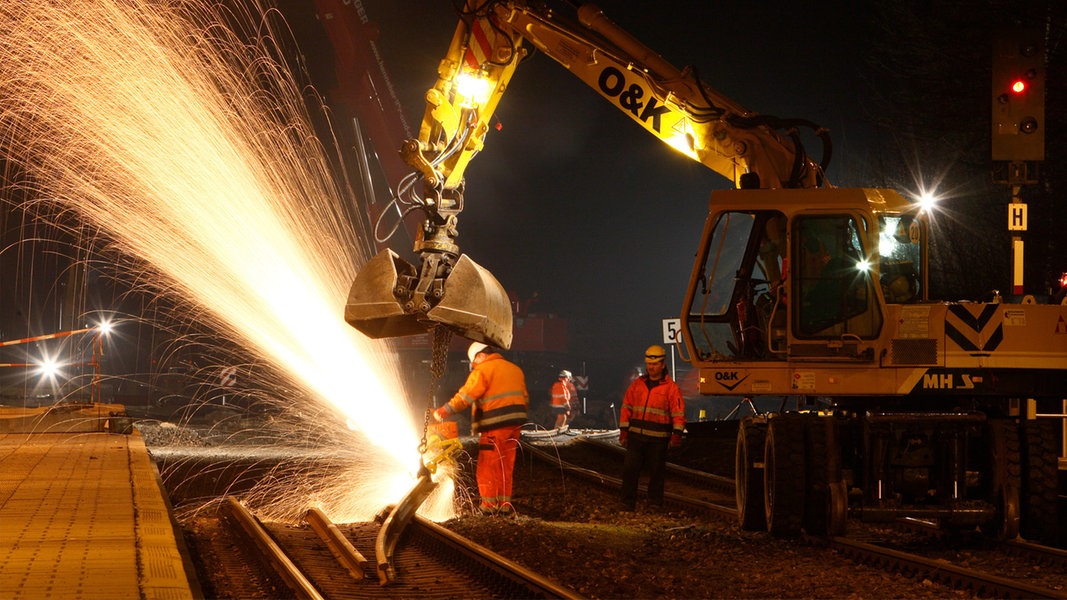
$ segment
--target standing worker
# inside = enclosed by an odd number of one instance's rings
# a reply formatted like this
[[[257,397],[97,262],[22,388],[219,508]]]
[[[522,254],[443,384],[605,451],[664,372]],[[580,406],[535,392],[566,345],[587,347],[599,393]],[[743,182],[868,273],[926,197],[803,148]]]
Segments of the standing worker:
[[[448,403],[435,410],[432,416],[439,422],[472,406],[471,420],[473,433],[480,434],[476,471],[482,512],[488,514],[509,514],[515,512],[511,502],[513,469],[522,426],[527,422],[528,395],[522,370],[516,365],[506,360],[492,348],[481,342],[473,342],[467,351],[472,371],[464,384]]]
[[[680,447],[686,423],[684,401],[680,388],[666,372],[665,361],[665,349],[658,345],[651,345],[645,352],[646,374],[635,379],[626,391],[620,412],[619,441],[626,450],[623,469],[621,498],[623,509],[630,511],[635,509],[639,476],[644,467],[648,466],[649,478],[647,489],[649,506],[661,509],[664,498],[664,483],[668,447]]]
[[[566,425],[569,417],[577,408],[577,391],[573,381],[573,374],[567,370],[561,370],[551,389],[552,412],[556,416],[554,425],[554,429],[561,429]]]

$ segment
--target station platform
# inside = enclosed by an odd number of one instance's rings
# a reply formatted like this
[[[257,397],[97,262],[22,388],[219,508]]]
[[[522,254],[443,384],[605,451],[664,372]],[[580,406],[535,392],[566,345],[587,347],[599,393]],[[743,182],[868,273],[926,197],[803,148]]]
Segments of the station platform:
[[[167,599],[192,599],[201,595],[178,528],[143,439],[122,416],[122,406],[97,404],[34,410],[0,408],[0,598],[11,599],[71,598],[112,600],[122,598]]]

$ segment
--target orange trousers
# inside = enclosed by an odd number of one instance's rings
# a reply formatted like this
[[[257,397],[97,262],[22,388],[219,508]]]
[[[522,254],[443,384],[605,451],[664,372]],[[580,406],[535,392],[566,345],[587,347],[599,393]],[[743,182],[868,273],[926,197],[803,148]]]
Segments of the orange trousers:
[[[482,510],[512,509],[511,500],[514,464],[519,443],[521,426],[513,426],[482,432],[479,441],[479,451],[477,461],[476,475]]]

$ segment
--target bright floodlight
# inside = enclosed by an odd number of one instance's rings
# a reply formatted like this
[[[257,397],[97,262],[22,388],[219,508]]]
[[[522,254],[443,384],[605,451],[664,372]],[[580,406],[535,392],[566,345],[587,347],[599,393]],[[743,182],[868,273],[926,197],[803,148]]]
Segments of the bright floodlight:
[[[481,106],[487,102],[492,91],[490,81],[479,74],[467,72],[462,72],[457,75],[455,79],[457,93],[467,99],[472,106]]]
[[[926,212],[930,212],[937,203],[938,199],[932,192],[923,192],[918,199],[921,211]]]

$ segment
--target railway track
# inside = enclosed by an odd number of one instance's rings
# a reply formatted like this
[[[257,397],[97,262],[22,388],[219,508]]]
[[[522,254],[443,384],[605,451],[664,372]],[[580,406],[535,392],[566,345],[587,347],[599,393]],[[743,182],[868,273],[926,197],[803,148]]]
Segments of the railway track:
[[[840,537],[825,538],[812,538],[813,543],[826,545],[833,550],[844,554],[858,562],[891,571],[931,580],[952,588],[968,590],[979,597],[1010,598],[1067,598],[1067,592],[1062,585],[1065,579],[1062,574],[1056,578],[1060,584],[1035,585],[1029,581],[999,575],[990,571],[991,566],[978,569],[951,562],[943,558],[934,558],[926,555],[896,550],[889,547],[867,543],[856,539]]]
[[[412,519],[392,557],[397,577],[385,586],[375,574],[373,555],[369,561],[358,549],[373,551],[380,527],[377,522],[334,525],[320,511],[309,510],[303,524],[263,523],[235,498],[227,497],[219,504],[218,519],[199,525],[212,531],[197,533],[198,553],[202,562],[210,562],[211,581],[204,586],[208,597],[250,599],[298,598],[310,600],[327,599],[422,598],[430,599],[475,598],[579,598],[577,594],[434,523],[416,516]]]
[[[944,533],[929,524],[903,523],[885,527],[880,531],[899,532],[904,527],[923,530],[926,538],[899,534],[871,535],[872,528],[856,523],[848,537],[803,536],[811,546],[827,548],[848,557],[853,561],[910,577],[938,582],[950,588],[967,590],[981,597],[1014,598],[1067,598],[1067,551],[1017,540],[999,542],[977,535],[945,539]],[[532,454],[586,480],[617,489],[620,481],[610,474],[619,471],[622,450],[608,443],[578,439],[571,443],[549,447],[526,445]],[[674,465],[668,465],[667,504],[697,513],[715,512],[720,515],[736,517],[736,510],[726,505],[733,499],[733,480]],[[931,539],[943,540],[930,544]]]
[[[947,584],[972,590],[977,593],[999,597],[1067,597],[1067,551],[1019,539],[996,540],[977,531],[948,533],[929,522],[905,518],[888,526],[860,526],[852,528],[847,538],[831,538],[831,544],[844,542],[843,552],[853,554],[852,544],[875,546],[886,551],[885,555],[874,559],[892,564],[899,559],[896,553],[905,553],[910,557],[920,557],[939,568],[934,576],[943,578]],[[988,575],[988,581],[982,577],[973,577],[973,573]],[[963,573],[957,574],[955,569],[963,569]],[[914,568],[903,563],[907,570]]]
[[[737,520],[732,481],[722,477],[670,464],[668,468],[668,477],[664,499],[666,508],[713,515]],[[563,471],[615,490],[621,489],[621,480],[616,474],[621,464],[621,453],[610,445],[601,442],[578,439],[569,444],[552,446],[536,445],[524,442],[523,451],[540,460],[558,467]],[[639,488],[644,491],[644,483]]]
[[[687,597],[708,594],[706,584],[685,585],[686,577],[660,562],[644,581],[617,581],[613,576],[632,539],[650,539],[629,559],[648,572],[647,551],[664,547],[669,557],[684,557],[693,574],[729,563],[738,552],[746,557],[733,565],[737,575],[727,589],[738,598],[788,595],[787,590],[817,595],[836,589],[836,595],[865,594],[871,597],[941,598],[961,587],[977,596],[1014,597],[1063,597],[1063,552],[1054,550],[1043,558],[1014,558],[1032,551],[1026,543],[992,545],[990,539],[938,541],[943,532],[916,533],[911,541],[899,533],[900,527],[884,525],[887,535],[850,523],[850,539],[819,538],[784,540],[737,530],[731,480],[676,467],[669,469],[667,510],[659,514],[643,509],[625,516],[614,514],[623,455],[613,442],[588,444],[571,435],[558,445],[543,440],[523,447],[516,466],[518,518],[502,520],[466,514],[442,525],[567,588],[546,591],[498,581],[502,576],[494,570],[482,575],[465,573],[482,559],[460,557],[463,553],[448,544],[441,560],[429,555],[437,542],[422,536],[422,519],[413,519],[394,551],[396,583],[383,586],[378,578],[374,552],[381,526],[376,522],[332,525],[352,547],[367,552],[368,562],[342,563],[311,524],[263,523],[262,527],[319,595],[326,598],[369,598],[574,597],[572,591],[590,597],[638,597],[673,577],[678,577],[665,590],[687,590],[666,596]],[[293,591],[293,586],[250,541],[217,500],[207,510],[200,501],[182,522],[206,597],[251,599],[313,596]],[[801,569],[785,583],[768,585],[768,574],[782,566]],[[459,484],[473,487],[473,461],[466,460]],[[887,590],[879,571],[905,575],[900,582]],[[191,480],[181,486],[191,498],[197,487]],[[836,581],[853,581],[856,587],[836,587]],[[920,556],[903,560],[894,553]],[[220,485],[212,476],[208,482],[213,489]],[[608,548],[612,557],[597,560]],[[707,563],[703,556],[719,557]]]

